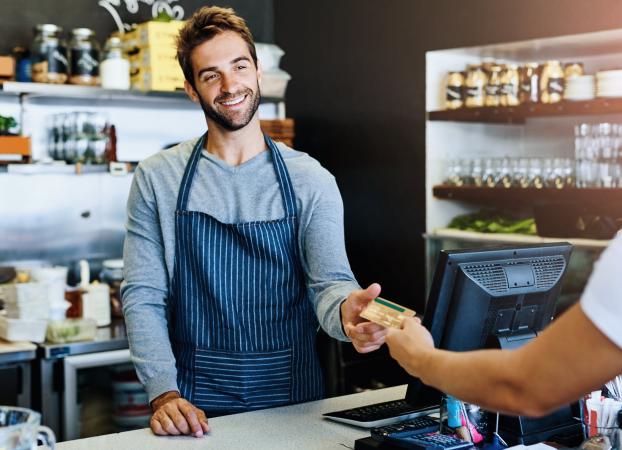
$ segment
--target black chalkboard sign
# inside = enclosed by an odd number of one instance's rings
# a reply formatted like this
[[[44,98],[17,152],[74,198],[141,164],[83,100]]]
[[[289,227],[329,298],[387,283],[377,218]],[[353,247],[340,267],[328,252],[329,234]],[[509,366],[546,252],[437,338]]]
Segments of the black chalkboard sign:
[[[199,0],[0,0],[0,55],[9,53],[14,46],[19,45],[28,48],[33,38],[33,29],[37,24],[52,23],[62,27],[66,38],[73,28],[86,27],[95,30],[97,40],[103,43],[110,33],[120,28],[152,19],[163,10],[175,18],[184,19],[190,17],[195,10],[206,4],[231,7],[246,20],[257,42],[274,42],[274,19],[273,0],[229,0],[228,2],[214,1],[207,2]]]

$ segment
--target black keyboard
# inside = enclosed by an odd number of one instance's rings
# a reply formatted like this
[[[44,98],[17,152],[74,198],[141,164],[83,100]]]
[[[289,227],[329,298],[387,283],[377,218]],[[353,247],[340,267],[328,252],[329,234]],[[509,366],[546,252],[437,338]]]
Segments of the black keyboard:
[[[430,417],[424,416],[381,427],[373,428],[371,431],[371,436],[378,441],[384,441],[389,438],[405,436],[410,436],[418,434],[424,434],[439,431],[439,421]]]
[[[329,419],[367,428],[379,427],[414,418],[427,415],[437,409],[437,407],[431,406],[424,408],[418,407],[414,407],[402,399],[393,401],[379,403],[351,409],[333,412],[322,415]]]
[[[472,448],[473,444],[470,442],[459,439],[455,437],[434,432],[435,433],[421,434],[409,434],[393,437],[389,437],[384,441],[398,447],[414,450],[464,450]]]

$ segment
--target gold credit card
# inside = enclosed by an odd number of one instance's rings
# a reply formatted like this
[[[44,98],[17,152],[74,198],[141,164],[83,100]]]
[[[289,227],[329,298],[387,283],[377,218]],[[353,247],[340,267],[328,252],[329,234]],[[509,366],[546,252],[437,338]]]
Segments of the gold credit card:
[[[382,298],[378,297],[369,303],[360,314],[361,317],[385,327],[400,328],[404,318],[415,316],[415,311],[402,306]]]

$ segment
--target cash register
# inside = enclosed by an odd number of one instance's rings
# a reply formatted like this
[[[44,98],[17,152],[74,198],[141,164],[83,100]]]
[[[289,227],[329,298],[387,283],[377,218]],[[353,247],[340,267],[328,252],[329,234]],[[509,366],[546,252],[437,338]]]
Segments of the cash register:
[[[515,349],[529,342],[553,320],[562,280],[567,268],[572,248],[569,243],[553,243],[539,245],[511,246],[466,250],[441,251],[438,260],[422,323],[432,334],[436,347],[453,351],[467,351],[485,348]],[[391,402],[325,414],[325,417],[366,427],[384,425],[427,414],[440,403],[440,393],[416,379],[411,379],[405,399],[394,402],[399,412],[392,417],[383,416],[379,419],[376,411],[391,411]],[[521,444],[528,445],[561,436],[582,436],[582,428],[570,404],[540,419],[501,415],[498,432],[509,445]],[[400,408],[407,410],[405,414],[400,413]],[[414,444],[411,448],[422,449]]]

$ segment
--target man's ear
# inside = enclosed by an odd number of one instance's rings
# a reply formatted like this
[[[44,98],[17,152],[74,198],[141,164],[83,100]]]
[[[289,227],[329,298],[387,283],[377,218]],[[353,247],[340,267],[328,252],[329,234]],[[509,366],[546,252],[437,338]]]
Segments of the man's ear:
[[[198,104],[199,103],[199,99],[197,94],[195,90],[192,86],[188,81],[189,80],[184,80],[184,87],[185,91],[189,97],[193,102]]]

